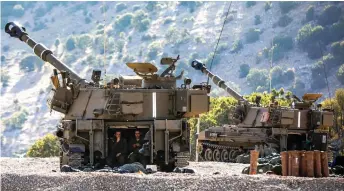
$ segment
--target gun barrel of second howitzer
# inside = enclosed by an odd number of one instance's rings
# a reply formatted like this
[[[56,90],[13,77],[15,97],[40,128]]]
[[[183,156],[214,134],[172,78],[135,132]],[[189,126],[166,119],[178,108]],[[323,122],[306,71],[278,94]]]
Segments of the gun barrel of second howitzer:
[[[18,38],[22,41],[29,45],[33,50],[35,54],[43,60],[43,61],[48,62],[52,65],[58,70],[61,71],[65,71],[69,73],[70,78],[75,80],[80,83],[84,83],[85,81],[77,74],[70,68],[65,64],[53,55],[52,51],[51,51],[43,45],[39,43],[37,43],[32,39],[30,38],[23,27],[19,27],[19,26],[12,22],[6,24],[5,28],[5,32],[9,34],[12,37]]]
[[[234,90],[225,84],[225,81],[220,78],[219,76],[215,75],[208,70],[205,66],[205,65],[200,62],[195,60],[194,62],[193,60],[191,66],[197,70],[199,70],[213,81],[214,84],[223,89],[227,92],[237,100],[243,101],[247,101],[245,98]]]

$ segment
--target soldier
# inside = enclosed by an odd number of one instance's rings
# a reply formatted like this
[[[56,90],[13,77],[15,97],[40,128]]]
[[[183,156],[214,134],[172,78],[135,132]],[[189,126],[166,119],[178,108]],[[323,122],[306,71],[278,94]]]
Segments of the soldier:
[[[130,142],[129,147],[129,151],[131,154],[129,155],[129,159],[131,163],[137,162],[144,163],[142,162],[143,158],[142,156],[139,152],[139,149],[142,148],[144,142],[140,135],[141,135],[139,130],[136,130],[135,133],[135,138],[133,138]]]
[[[123,138],[121,138],[121,133],[120,131],[116,131],[115,136],[116,138],[113,145],[112,150],[112,160],[114,160],[114,163],[121,166],[122,165],[125,163],[125,156],[127,152],[127,143],[125,139]]]

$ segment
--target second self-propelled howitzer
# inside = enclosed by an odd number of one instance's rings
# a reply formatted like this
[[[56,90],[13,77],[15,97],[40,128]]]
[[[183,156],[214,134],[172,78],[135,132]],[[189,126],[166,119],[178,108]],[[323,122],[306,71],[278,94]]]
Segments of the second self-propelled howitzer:
[[[101,70],[93,70],[90,83],[85,80],[54,56],[52,52],[43,45],[36,42],[30,38],[24,28],[9,22],[5,27],[5,32],[29,45],[38,57],[54,66],[54,72],[51,78],[53,86],[52,96],[48,101],[51,110],[64,114],[56,134],[61,142],[60,165],[68,165],[75,168],[91,167],[108,165],[112,167],[135,161],[140,162],[144,165],[155,165],[162,170],[170,171],[177,166],[182,167],[188,165],[187,161],[190,154],[190,129],[186,119],[209,111],[209,87],[202,85],[191,85],[191,79],[185,78],[181,87],[177,87],[177,80],[182,79],[182,73],[175,76],[176,61],[180,58],[161,58],[161,64],[169,66],[161,74],[157,74],[158,69],[151,63],[129,63],[125,64],[137,75],[121,75],[108,82],[101,83]],[[138,143],[134,146],[129,144],[140,133],[145,143]],[[123,145],[127,142],[128,147],[122,146],[116,146],[118,140]],[[131,151],[136,147],[141,148],[137,154]],[[134,153],[136,157],[130,157]]]
[[[194,69],[199,70],[210,78],[214,84],[223,89],[236,99],[238,103],[231,111],[228,115],[232,124],[225,124],[219,127],[206,127],[207,129],[198,134],[198,140],[200,147],[202,157],[206,160],[223,161],[232,161],[244,150],[252,149],[258,146],[263,153],[267,153],[272,151],[293,150],[327,150],[327,132],[321,131],[322,127],[333,126],[333,112],[325,109],[322,109],[320,105],[315,106],[315,102],[323,95],[319,94],[305,94],[302,101],[296,97],[291,107],[286,107],[280,106],[277,101],[267,106],[261,106],[261,97],[257,96],[255,99],[255,103],[251,103],[241,95],[225,84],[224,80],[210,72],[200,61],[193,61],[191,65]]]

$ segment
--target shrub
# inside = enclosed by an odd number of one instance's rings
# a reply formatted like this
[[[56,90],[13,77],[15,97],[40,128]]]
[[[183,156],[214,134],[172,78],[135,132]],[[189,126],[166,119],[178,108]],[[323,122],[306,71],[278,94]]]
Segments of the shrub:
[[[344,85],[344,64],[342,64],[339,68],[337,74],[337,78],[342,85]]]
[[[9,51],[10,47],[8,45],[4,45],[2,48],[3,51],[5,52]]]
[[[83,49],[87,49],[86,48],[91,46],[93,42],[93,40],[91,36],[86,34],[82,35],[77,38],[77,42],[76,44],[79,48]]]
[[[247,64],[242,64],[240,65],[239,74],[239,78],[245,78],[248,74],[250,70],[250,66]]]
[[[293,19],[291,18],[287,15],[283,15],[279,18],[278,22],[278,26],[282,27],[286,27],[287,26],[291,23]]]
[[[218,46],[217,51],[220,53],[228,49],[228,44],[226,43],[220,43]]]
[[[273,44],[278,46],[282,48],[287,51],[287,50],[291,50],[293,47],[293,40],[291,36],[282,35],[278,35],[273,38]]]
[[[44,17],[47,11],[44,7],[40,7],[37,9],[36,10],[34,14],[34,17]]]
[[[21,129],[24,123],[26,122],[28,114],[27,110],[23,109],[15,113],[9,118],[4,120],[4,125],[7,127],[5,128],[17,129]]]
[[[103,6],[104,5],[100,6],[100,12],[103,14],[107,12],[109,8],[107,5]]]
[[[295,80],[295,72],[293,68],[289,68],[288,70],[283,73],[283,80],[287,82],[291,82]]]
[[[119,32],[123,31],[129,27],[130,27],[132,23],[133,15],[129,13],[122,15],[118,17],[117,18],[114,24],[114,26],[115,30]]]
[[[46,26],[45,22],[40,21],[36,21],[35,19],[34,24],[34,28],[32,30],[33,32],[38,31],[44,29],[48,28],[47,27],[47,24]]]
[[[156,36],[154,33],[153,35],[149,34],[144,34],[143,36],[142,34],[141,40],[144,41],[148,41],[152,40],[156,38]]]
[[[133,8],[133,12],[137,11],[138,10],[142,8],[138,5],[134,5]]]
[[[10,77],[7,72],[6,74],[4,71],[1,71],[1,77],[2,87],[4,88],[8,86],[8,84]]]
[[[87,24],[91,23],[91,19],[88,17],[86,17],[85,20],[85,24]]]
[[[124,3],[118,3],[115,8],[117,13],[125,9],[127,9],[127,5]]]
[[[31,157],[52,157],[59,156],[60,150],[58,138],[55,135],[51,134],[47,134],[47,135],[40,139],[35,142],[29,149],[26,154],[26,156]]]
[[[263,50],[262,55],[265,57],[263,58],[268,58],[269,56],[270,49],[269,49],[265,47]]]
[[[341,8],[333,5],[327,5],[324,9],[320,16],[319,17],[318,22],[319,24],[324,26],[326,25],[330,25],[338,21],[340,17],[341,13]]]
[[[337,41],[339,42],[332,43],[331,46],[331,51],[335,58],[336,57],[340,62],[344,62],[344,41],[341,42]]]
[[[281,10],[281,11],[283,14],[287,13],[291,10],[295,8],[297,6],[297,2],[291,1],[282,1],[284,2],[279,2],[279,6]]]
[[[133,56],[127,55],[123,57],[122,60],[124,63],[131,62],[135,60],[135,58]]]
[[[43,62],[41,59],[35,56],[28,56],[21,60],[21,62],[19,64],[20,70],[27,72],[29,72],[33,71],[37,69],[40,70],[44,63]]]
[[[255,17],[254,24],[257,25],[261,24],[261,19],[260,15],[255,15]]]
[[[196,38],[195,36],[195,42],[198,43],[202,44],[206,42],[205,41],[201,36],[197,36]]]
[[[277,45],[275,45],[272,47],[271,48],[269,52],[269,57],[272,58],[273,62],[274,62],[278,61],[284,57],[285,51],[284,49]]]
[[[60,45],[60,40],[57,38],[55,41],[54,45],[56,46],[56,47]]]
[[[296,79],[292,89],[294,94],[296,95],[300,95],[299,96],[304,94],[305,92],[305,83],[303,83],[300,79]]]
[[[13,11],[11,15],[17,17],[21,17],[23,16],[25,12],[23,6],[19,4],[18,4],[13,7]]]
[[[168,17],[164,20],[164,23],[162,24],[166,25],[171,23],[175,20],[172,19],[174,18]]]
[[[274,66],[276,67],[272,68],[271,72],[271,76],[272,86],[276,86],[275,85],[280,83],[283,82],[283,71],[281,67],[279,66]]]
[[[314,19],[314,7],[313,6],[309,6],[306,12],[306,21],[310,21]]]
[[[187,7],[190,13],[193,13],[196,9],[197,7],[201,5],[201,3],[196,1],[183,1],[179,2],[179,5],[185,7]]]
[[[250,28],[246,34],[245,35],[246,41],[247,43],[251,43],[255,42],[259,40],[260,32],[260,31],[261,30],[257,29]]]
[[[148,47],[148,51],[147,56],[150,61],[156,59],[157,56],[159,51],[161,48],[161,46],[159,42],[155,42],[151,43]]]
[[[232,53],[236,53],[240,51],[243,47],[243,44],[241,40],[236,40],[232,45],[232,47],[230,51]]]
[[[272,5],[273,4],[269,1],[265,2],[264,9],[266,13],[270,8],[271,10]]]
[[[212,62],[213,67],[214,66],[215,66],[219,64],[221,60],[220,56],[216,56],[215,54],[214,59],[213,58],[214,53],[210,53],[207,57],[204,62],[207,66],[210,66]]]
[[[320,61],[318,62],[312,66],[311,70],[312,76],[311,88],[316,89],[320,89],[325,87],[326,85],[324,78],[324,68],[323,63],[324,62]]]
[[[247,76],[246,77],[248,84],[251,88],[252,87],[255,91],[258,86],[265,87],[267,85],[268,81],[268,74],[267,70],[263,69],[261,70],[254,68],[255,69],[250,69],[250,70]]]
[[[329,33],[330,34],[326,35],[330,37],[330,41],[336,41],[341,40],[344,36],[344,23],[343,21],[339,21],[341,22],[335,23],[334,24],[330,26],[329,31]]]
[[[148,14],[144,12],[142,10],[135,13],[135,14],[132,22],[135,28],[140,32],[146,31],[149,27],[151,21],[150,20],[148,17]]]
[[[147,1],[146,9],[149,11],[154,11],[158,3],[159,2],[150,1],[148,3]]]
[[[341,64],[338,59],[335,58],[332,54],[329,54],[322,57],[324,58],[322,60],[324,65],[325,63],[326,68],[329,69],[339,66],[339,64]]]
[[[1,62],[3,62],[7,59],[6,58],[3,54],[1,57]]]
[[[315,45],[313,44],[325,40],[324,28],[323,27],[318,25],[318,26],[313,27],[309,24],[305,25],[298,31],[297,37],[296,35],[296,40],[300,46],[304,49],[306,49],[309,47]]]
[[[257,4],[256,3],[255,1],[247,1],[246,4],[246,8],[249,8]]]
[[[74,37],[72,36],[70,36],[67,41],[66,44],[66,49],[69,51],[71,51],[75,49],[76,45],[76,41]]]

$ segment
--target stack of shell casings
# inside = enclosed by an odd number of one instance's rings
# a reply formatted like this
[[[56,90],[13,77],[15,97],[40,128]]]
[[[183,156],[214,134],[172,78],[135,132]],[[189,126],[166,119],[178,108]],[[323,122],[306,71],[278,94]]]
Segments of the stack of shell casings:
[[[318,150],[314,151],[286,151],[279,153],[281,154],[282,170],[282,176],[291,176],[312,177],[328,177],[329,175],[327,152],[321,151],[316,151]]]

